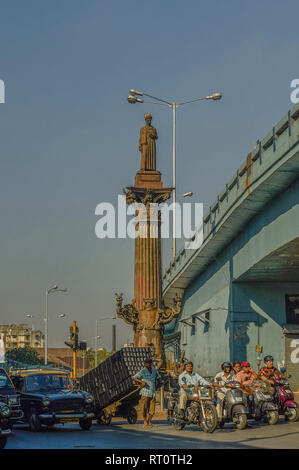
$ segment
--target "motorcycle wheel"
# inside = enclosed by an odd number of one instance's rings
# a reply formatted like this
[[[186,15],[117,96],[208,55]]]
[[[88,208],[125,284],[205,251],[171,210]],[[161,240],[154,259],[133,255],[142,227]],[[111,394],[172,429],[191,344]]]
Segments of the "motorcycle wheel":
[[[7,437],[0,437],[0,449],[4,449],[6,445],[7,441]]]
[[[268,425],[273,425],[277,423],[278,422],[279,416],[278,411],[270,410],[272,411],[267,411],[264,419],[266,423],[270,424]]]
[[[245,413],[241,413],[236,416],[236,426],[238,430],[243,430],[247,425],[247,415]]]
[[[185,423],[181,423],[181,424],[174,425],[175,430],[182,430],[184,429],[186,425]]]
[[[299,416],[299,409],[297,406],[296,408],[292,407],[287,407],[285,413],[285,420],[290,422],[294,422],[298,420]]]
[[[203,420],[201,424],[202,424],[203,431],[209,433],[213,433],[215,430],[217,426],[218,422],[218,418],[216,409],[214,405],[210,404],[205,404],[205,409],[206,419]]]

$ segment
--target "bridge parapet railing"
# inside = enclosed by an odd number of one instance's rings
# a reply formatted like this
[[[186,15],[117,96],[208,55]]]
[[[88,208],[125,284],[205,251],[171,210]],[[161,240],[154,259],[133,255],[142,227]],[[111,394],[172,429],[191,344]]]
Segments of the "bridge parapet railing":
[[[287,152],[299,142],[299,104],[295,104],[288,112],[271,130],[262,140],[258,140],[251,151],[247,155],[246,159],[220,193],[203,218],[203,232],[205,241],[212,232],[214,232],[217,225],[217,219],[221,218],[225,212],[229,211],[237,199],[246,191],[248,196],[251,194],[253,184],[277,162],[284,157]],[[164,289],[169,284],[174,276],[193,254],[193,250],[185,250],[184,247],[165,269],[163,276]]]

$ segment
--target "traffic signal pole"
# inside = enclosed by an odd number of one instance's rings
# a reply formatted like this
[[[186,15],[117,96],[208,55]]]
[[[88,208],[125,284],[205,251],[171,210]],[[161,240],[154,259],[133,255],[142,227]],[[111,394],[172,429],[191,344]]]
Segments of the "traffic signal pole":
[[[73,353],[73,371],[71,374],[71,378],[76,380],[77,376],[77,359],[76,354],[78,350],[85,351],[86,351],[87,347],[87,345],[86,341],[79,341],[79,329],[75,320],[72,325],[69,329],[70,333],[69,341],[65,341],[65,344],[72,349]]]

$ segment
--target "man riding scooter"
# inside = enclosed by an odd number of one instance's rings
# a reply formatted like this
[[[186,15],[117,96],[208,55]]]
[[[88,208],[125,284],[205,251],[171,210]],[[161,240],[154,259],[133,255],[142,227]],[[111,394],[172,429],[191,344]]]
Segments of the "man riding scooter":
[[[250,386],[256,380],[258,376],[252,368],[249,362],[244,361],[241,365],[241,369],[236,375],[236,377],[239,383],[244,386]]]
[[[274,376],[281,378],[283,378],[283,377],[280,371],[274,367],[273,362],[273,356],[269,355],[268,355],[264,357],[264,361],[265,365],[259,372],[258,377],[259,378],[271,386],[270,390],[273,395],[275,393],[274,382]]]
[[[289,384],[287,380],[280,371],[273,366],[273,356],[269,356],[264,357],[265,366],[261,369],[259,374],[261,379],[265,382],[271,385],[271,392],[274,396],[274,401],[278,406],[278,410],[280,414],[284,414],[287,421],[297,421],[299,417],[299,413],[298,404],[294,400],[294,394],[290,389]]]
[[[187,361],[184,366],[184,372],[181,373],[178,380],[180,388],[180,414],[181,418],[185,418],[185,412],[187,401],[193,399],[192,389],[201,386],[208,386],[211,384],[202,377],[197,373],[193,372],[193,364],[191,361]]]
[[[213,386],[216,387],[216,392],[217,402],[216,409],[219,421],[223,420],[222,419],[222,415],[223,401],[225,397],[226,391],[226,387],[230,387],[230,382],[236,382],[237,380],[236,376],[233,369],[231,362],[223,362],[221,366],[222,371],[215,375]]]

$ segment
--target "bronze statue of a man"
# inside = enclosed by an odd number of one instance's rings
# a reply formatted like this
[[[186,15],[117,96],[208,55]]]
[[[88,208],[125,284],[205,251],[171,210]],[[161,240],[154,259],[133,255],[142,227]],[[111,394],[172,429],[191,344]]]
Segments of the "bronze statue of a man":
[[[144,116],[146,124],[140,129],[139,148],[141,152],[141,170],[156,170],[156,146],[155,141],[158,137],[156,128],[154,128],[151,124],[152,119],[152,115],[147,112]]]

